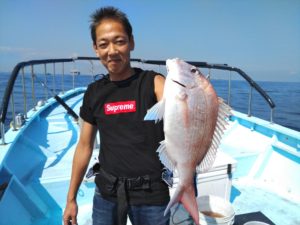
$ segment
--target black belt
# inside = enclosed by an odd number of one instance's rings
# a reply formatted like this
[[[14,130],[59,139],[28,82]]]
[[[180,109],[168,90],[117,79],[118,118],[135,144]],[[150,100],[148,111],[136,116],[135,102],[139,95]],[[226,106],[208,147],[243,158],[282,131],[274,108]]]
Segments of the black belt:
[[[135,178],[117,177],[111,174],[100,168],[95,180],[96,184],[104,198],[113,199],[110,197],[116,197],[118,205],[118,225],[126,225],[127,220],[128,206],[128,191],[135,190],[150,190],[151,186],[151,181],[156,181],[160,179],[160,177],[153,179],[149,175],[141,176]]]

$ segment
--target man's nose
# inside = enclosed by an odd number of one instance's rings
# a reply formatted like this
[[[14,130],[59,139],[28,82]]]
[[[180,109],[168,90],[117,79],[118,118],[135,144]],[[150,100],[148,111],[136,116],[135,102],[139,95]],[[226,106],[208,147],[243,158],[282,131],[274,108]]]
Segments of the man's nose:
[[[108,53],[111,54],[116,54],[118,51],[117,52],[117,48],[112,42],[109,46]]]

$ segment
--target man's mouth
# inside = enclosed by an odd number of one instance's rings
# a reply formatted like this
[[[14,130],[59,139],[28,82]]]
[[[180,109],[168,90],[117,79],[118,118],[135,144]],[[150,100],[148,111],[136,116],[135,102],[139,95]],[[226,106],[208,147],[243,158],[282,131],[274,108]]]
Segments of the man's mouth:
[[[120,62],[122,60],[120,59],[109,59],[108,62],[111,63],[112,62],[113,63]]]

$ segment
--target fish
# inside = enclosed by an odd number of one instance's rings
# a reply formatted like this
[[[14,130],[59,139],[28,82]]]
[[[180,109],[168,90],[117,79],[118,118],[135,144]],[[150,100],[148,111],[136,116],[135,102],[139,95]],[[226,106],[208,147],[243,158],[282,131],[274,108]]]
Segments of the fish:
[[[215,159],[218,147],[225,129],[228,123],[228,119],[231,114],[231,109],[222,99],[218,97],[211,83],[200,71],[197,67],[177,58],[166,60],[167,75],[166,77],[162,99],[147,111],[144,120],[153,120],[157,122],[163,119],[165,139],[161,141],[157,150],[160,160],[169,170],[174,171],[178,174],[179,181],[176,189],[168,204],[164,213],[166,215],[172,207],[177,203],[181,203],[191,216],[195,223],[199,225],[199,214],[196,200],[194,179],[195,173],[205,172],[211,168]]]

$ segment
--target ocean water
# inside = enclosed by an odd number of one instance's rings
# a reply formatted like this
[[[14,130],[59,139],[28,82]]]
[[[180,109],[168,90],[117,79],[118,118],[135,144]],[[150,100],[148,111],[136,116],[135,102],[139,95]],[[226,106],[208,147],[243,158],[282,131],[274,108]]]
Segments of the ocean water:
[[[256,82],[261,86],[272,99],[276,106],[274,112],[273,119],[274,123],[300,131],[300,83],[294,82],[260,82]],[[73,77],[69,75],[64,76],[64,85],[62,85],[61,78],[58,76],[54,77],[56,85],[53,82],[53,77],[50,76],[46,78],[38,74],[34,82],[36,100],[45,99],[46,93],[48,90],[48,96],[50,97],[61,92],[63,88],[66,90],[73,87]],[[238,80],[232,80],[231,85],[230,104],[234,110],[239,111],[244,113],[248,113],[248,107],[250,88],[246,81]],[[252,95],[252,115],[270,121],[271,111],[267,103],[257,92],[253,90]],[[23,99],[22,94],[21,75],[16,81],[16,85],[14,89],[15,113],[24,112]],[[228,81],[219,79],[216,80],[212,79],[212,83],[216,90],[217,94],[227,102],[228,100]],[[9,76],[9,73],[0,73],[0,107],[2,107],[2,100]],[[93,77],[84,75],[77,75],[75,81],[75,87],[82,86],[86,86],[93,81]],[[26,76],[27,86],[26,86],[28,110],[33,107],[34,103],[32,96],[31,87],[32,85],[30,76]],[[5,129],[9,129],[9,124],[12,119],[11,113],[12,109],[11,104],[8,109],[7,118],[8,118],[5,123]],[[43,86],[47,81],[47,87]]]
[[[269,96],[275,104],[273,115],[273,122],[281,125],[295,130],[300,131],[300,82],[279,82],[257,81],[257,83]],[[231,91],[230,104],[234,110],[242,112],[247,114],[248,112],[249,99],[250,87],[246,81],[231,81]],[[253,90],[252,95],[252,108],[251,115],[257,117],[270,121],[271,115],[271,109],[265,99],[257,92]],[[228,98],[228,81],[222,80],[211,80],[219,96],[223,97],[226,101]]]

